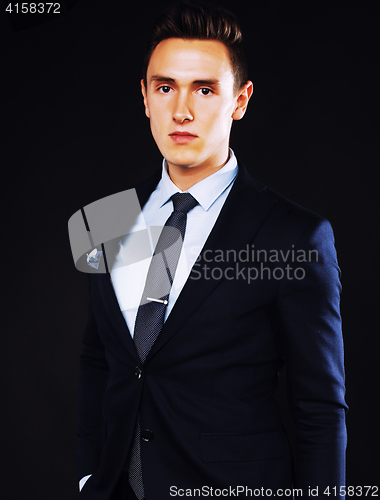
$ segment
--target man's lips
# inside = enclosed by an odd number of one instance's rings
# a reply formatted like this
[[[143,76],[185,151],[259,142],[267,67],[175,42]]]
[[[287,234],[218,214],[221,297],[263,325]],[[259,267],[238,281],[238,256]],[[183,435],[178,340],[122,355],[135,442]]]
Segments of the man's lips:
[[[199,137],[186,131],[175,131],[169,135],[174,142],[180,144],[185,144]]]

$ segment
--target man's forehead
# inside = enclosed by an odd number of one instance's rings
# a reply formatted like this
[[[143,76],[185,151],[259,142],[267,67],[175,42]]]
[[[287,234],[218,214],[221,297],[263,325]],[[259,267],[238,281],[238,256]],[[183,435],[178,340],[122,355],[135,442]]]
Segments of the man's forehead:
[[[172,38],[161,41],[154,50],[151,57],[148,68],[148,78],[150,82],[153,76],[156,81],[160,77],[170,78],[174,80],[184,79],[195,81],[200,81],[213,80],[218,81],[232,75],[232,70],[228,50],[226,46],[220,42],[213,40],[188,40]]]

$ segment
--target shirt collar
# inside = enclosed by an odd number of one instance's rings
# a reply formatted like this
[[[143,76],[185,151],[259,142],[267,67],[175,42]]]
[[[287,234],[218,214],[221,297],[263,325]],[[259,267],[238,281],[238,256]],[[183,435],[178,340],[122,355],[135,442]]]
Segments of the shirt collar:
[[[230,157],[226,164],[219,170],[190,187],[187,191],[198,201],[198,203],[206,212],[214,202],[231,183],[235,179],[238,170],[236,157],[232,149],[229,147]],[[163,158],[162,169],[162,178],[157,188],[159,191],[159,201],[160,209],[176,192],[182,192],[171,180],[166,168],[166,160]]]

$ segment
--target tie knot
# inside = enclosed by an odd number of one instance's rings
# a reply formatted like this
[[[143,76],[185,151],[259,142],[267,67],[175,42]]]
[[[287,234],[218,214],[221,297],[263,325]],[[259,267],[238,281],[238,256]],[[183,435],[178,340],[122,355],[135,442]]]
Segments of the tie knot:
[[[187,213],[198,204],[197,200],[189,193],[175,193],[171,198],[173,202],[174,207],[174,211],[183,212],[183,213]]]

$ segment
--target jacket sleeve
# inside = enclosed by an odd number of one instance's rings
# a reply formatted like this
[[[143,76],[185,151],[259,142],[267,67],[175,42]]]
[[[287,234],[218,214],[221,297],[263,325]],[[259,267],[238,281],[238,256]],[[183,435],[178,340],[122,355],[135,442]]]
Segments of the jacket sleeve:
[[[295,487],[302,488],[304,497],[308,498],[309,488],[318,488],[318,495],[310,498],[327,498],[323,493],[326,488],[336,487],[339,495],[339,487],[345,485],[345,467],[346,435],[345,414],[348,408],[345,402],[345,394],[343,348],[340,311],[340,295],[341,291],[340,274],[334,244],[334,237],[330,223],[324,219],[320,218],[308,227],[295,246],[295,261],[290,264],[295,268],[301,268],[289,279],[282,279],[277,292],[276,307],[287,375],[287,387],[290,408],[295,426],[296,449],[295,454]]]
[[[109,368],[105,356],[104,348],[99,336],[96,321],[94,315],[90,292],[90,297],[88,319],[83,339],[84,347],[80,360],[80,372],[79,379],[77,429],[77,466],[78,480],[95,472],[99,464],[104,438],[103,399],[109,373]],[[92,276],[88,274],[90,287]]]

